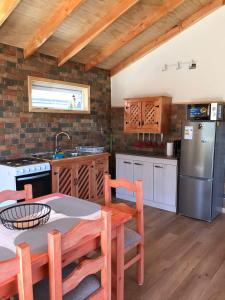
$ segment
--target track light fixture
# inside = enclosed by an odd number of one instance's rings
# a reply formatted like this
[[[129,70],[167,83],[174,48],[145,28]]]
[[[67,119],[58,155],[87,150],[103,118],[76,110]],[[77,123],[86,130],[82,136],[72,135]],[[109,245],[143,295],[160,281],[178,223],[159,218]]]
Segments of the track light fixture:
[[[164,64],[162,67],[162,71],[165,72],[163,71],[168,71],[169,68],[175,67],[176,70],[179,70],[183,68],[183,66],[187,65],[189,70],[192,70],[197,68],[197,64],[196,61],[192,60],[191,61],[185,62],[178,61],[177,63],[171,64]]]

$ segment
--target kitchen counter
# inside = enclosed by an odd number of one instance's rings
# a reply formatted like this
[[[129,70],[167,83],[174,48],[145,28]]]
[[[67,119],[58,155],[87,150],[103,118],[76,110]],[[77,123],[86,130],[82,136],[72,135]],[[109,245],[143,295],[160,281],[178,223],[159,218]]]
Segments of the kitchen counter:
[[[52,152],[33,154],[32,156],[36,158],[41,160],[45,160],[51,163],[51,164],[55,162],[61,161],[62,162],[69,161],[73,161],[75,158],[77,162],[79,160],[84,160],[84,157],[88,159],[90,158],[97,157],[102,155],[106,155],[110,156],[110,154],[106,152],[100,153],[81,153],[71,152],[65,151],[64,155],[66,156],[62,157],[55,158],[55,154]]]
[[[135,156],[150,157],[164,159],[173,160],[177,160],[179,159],[175,156],[167,156],[166,154],[162,153],[149,152],[145,151],[145,152],[143,151],[131,150],[128,150],[124,151],[120,151],[115,153],[118,154],[122,154]]]

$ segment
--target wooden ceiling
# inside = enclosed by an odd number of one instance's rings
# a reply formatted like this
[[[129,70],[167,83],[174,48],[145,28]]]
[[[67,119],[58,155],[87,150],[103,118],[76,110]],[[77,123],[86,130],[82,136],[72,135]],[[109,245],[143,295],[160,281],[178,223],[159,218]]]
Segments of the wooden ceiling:
[[[113,75],[171,38],[177,34],[224,4],[225,0],[126,0],[22,0],[0,0],[0,42],[24,49],[24,57],[27,58],[37,51],[57,58],[59,67],[70,59],[84,64],[87,71],[96,66],[105,69],[110,70]]]

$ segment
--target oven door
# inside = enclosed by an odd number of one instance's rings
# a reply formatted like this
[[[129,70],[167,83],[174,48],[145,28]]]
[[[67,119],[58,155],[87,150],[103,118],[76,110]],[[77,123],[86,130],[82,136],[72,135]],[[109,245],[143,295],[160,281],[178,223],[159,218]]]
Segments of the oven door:
[[[25,184],[31,184],[32,186],[33,196],[34,198],[46,195],[51,193],[51,176],[50,172],[39,172],[41,173],[30,174],[16,177],[16,190],[23,190]]]

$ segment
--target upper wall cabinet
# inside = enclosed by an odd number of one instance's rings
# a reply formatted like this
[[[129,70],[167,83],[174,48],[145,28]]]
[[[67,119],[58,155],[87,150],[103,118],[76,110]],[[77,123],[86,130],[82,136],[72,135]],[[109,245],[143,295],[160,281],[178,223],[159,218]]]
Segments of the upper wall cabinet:
[[[172,99],[168,97],[161,96],[159,97],[155,97],[133,98],[125,99],[124,114],[124,131],[128,133],[165,133],[169,131],[170,127],[170,119],[171,105]]]
[[[87,85],[69,82],[54,80],[43,78],[28,76],[28,83],[29,105],[29,112],[39,112],[62,113],[90,113],[90,87]]]

